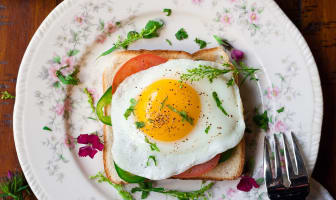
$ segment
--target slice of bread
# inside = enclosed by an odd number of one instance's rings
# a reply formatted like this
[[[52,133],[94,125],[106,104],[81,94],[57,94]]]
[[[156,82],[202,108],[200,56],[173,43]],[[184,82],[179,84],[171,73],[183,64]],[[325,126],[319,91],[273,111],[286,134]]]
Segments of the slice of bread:
[[[204,60],[222,63],[229,61],[229,57],[222,48],[218,47],[214,48],[200,50],[192,54],[182,51],[158,50],[129,50],[116,52],[107,56],[107,63],[111,64],[106,68],[103,74],[103,91],[106,91],[112,84],[113,78],[115,74],[124,63],[128,61],[128,60],[141,54],[148,53],[157,55],[169,59],[181,59]],[[191,179],[206,180],[232,180],[238,178],[242,174],[245,157],[245,143],[243,139],[236,147],[229,159],[224,162],[220,163],[214,169],[199,177],[195,177]],[[104,136],[105,146],[103,154],[104,166],[106,175],[113,183],[120,184],[120,183],[124,184],[127,183],[120,179],[114,167],[112,153],[111,155],[111,150],[113,143],[113,135],[111,126],[104,125]],[[105,114],[110,115],[110,106],[105,107]]]

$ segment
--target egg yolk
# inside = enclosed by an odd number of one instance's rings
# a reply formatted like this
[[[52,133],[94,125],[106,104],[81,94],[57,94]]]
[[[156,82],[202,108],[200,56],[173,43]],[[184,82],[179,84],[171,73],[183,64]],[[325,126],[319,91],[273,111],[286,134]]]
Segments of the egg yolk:
[[[156,140],[169,142],[178,140],[188,135],[196,124],[200,114],[200,99],[197,92],[190,85],[171,79],[163,79],[153,83],[144,89],[140,95],[135,110],[136,121],[144,122],[145,126],[141,128],[144,133]]]

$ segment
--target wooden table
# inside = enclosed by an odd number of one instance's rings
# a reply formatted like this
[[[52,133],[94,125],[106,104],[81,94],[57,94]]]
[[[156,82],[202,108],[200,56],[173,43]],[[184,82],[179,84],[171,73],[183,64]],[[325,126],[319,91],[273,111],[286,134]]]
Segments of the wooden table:
[[[336,197],[336,161],[335,157],[336,153],[336,135],[333,130],[336,130],[336,21],[336,0],[276,0],[280,6],[299,29],[302,33],[307,41],[315,57],[319,69],[324,97],[324,116],[321,141],[320,150],[313,176],[317,180],[329,190],[333,197]],[[32,36],[42,21],[56,5],[57,5],[63,0],[0,0],[0,91],[7,90],[13,94],[15,90],[16,79],[20,63],[26,48]],[[17,157],[14,144],[12,127],[14,100],[2,100],[0,103],[0,176],[6,175],[8,169],[16,169],[20,170],[20,166]]]

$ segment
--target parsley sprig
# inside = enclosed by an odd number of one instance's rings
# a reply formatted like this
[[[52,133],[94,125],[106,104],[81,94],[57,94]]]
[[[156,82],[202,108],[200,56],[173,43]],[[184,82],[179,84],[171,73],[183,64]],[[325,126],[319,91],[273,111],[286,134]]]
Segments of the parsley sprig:
[[[98,58],[105,56],[120,48],[127,49],[130,44],[138,40],[143,39],[148,39],[159,36],[158,31],[164,24],[162,20],[149,20],[145,26],[141,31],[140,33],[133,31],[128,32],[126,39],[123,40],[119,37],[118,41],[109,49],[101,54]]]
[[[166,16],[170,16],[172,12],[172,10],[168,8],[164,8],[163,11],[164,12],[166,13]]]
[[[26,181],[22,173],[17,172],[13,173],[9,171],[7,177],[3,178],[0,179],[0,189],[1,193],[0,194],[0,198],[7,199],[7,198],[11,198],[15,200],[24,200],[27,196],[31,194],[28,183]]]
[[[176,33],[175,36],[177,40],[183,40],[188,38],[188,33],[186,32],[184,28],[180,28]]]
[[[168,104],[167,107],[174,112],[178,114],[182,117],[182,121],[186,120],[186,121],[192,125],[193,125],[193,123],[194,119],[188,115],[185,111],[180,111],[175,108],[172,106]]]
[[[127,120],[129,116],[133,113],[134,114],[135,107],[137,103],[137,101],[133,98],[130,99],[130,104],[129,108],[125,111],[124,116],[126,120]]]
[[[146,161],[146,166],[149,166],[150,162],[150,159],[152,159],[156,167],[157,165],[156,157],[154,155],[150,155],[148,158],[147,163]]]
[[[206,78],[211,82],[213,82],[213,78],[214,79],[223,74],[225,74],[233,70],[229,69],[218,69],[210,66],[204,65],[200,65],[197,67],[192,69],[188,69],[187,72],[189,73],[185,73],[180,76],[181,81],[189,81],[193,82],[194,81],[198,81],[203,79]]]
[[[200,49],[202,49],[206,47],[207,46],[207,42],[198,38],[194,38],[196,39],[194,41],[199,45]]]
[[[211,189],[214,184],[213,182],[203,186],[199,190],[187,192],[183,192],[175,190],[167,190],[163,188],[157,188],[153,187],[151,182],[147,182],[145,183],[141,183],[140,182],[139,187],[136,187],[131,190],[131,193],[140,192],[142,192],[142,196],[141,194],[142,199],[143,199],[147,198],[150,192],[155,192],[164,194],[172,196],[177,198],[180,200],[198,199],[202,197],[204,198],[206,197],[205,193],[210,189]]]
[[[265,130],[266,131],[269,129],[269,125],[270,119],[269,119],[267,111],[265,109],[264,113],[260,114],[257,111],[256,114],[253,118],[253,120],[257,126]]]
[[[119,194],[123,199],[124,200],[131,200],[135,199],[133,197],[129,192],[125,190],[121,184],[116,184],[111,182],[108,178],[103,175],[103,173],[99,172],[94,176],[91,176],[88,178],[93,179],[98,179],[97,181],[100,183],[105,182],[111,185],[117,190]]]
[[[2,92],[1,93],[1,99],[5,100],[10,99],[15,99],[15,96],[10,94],[8,91],[4,91]]]

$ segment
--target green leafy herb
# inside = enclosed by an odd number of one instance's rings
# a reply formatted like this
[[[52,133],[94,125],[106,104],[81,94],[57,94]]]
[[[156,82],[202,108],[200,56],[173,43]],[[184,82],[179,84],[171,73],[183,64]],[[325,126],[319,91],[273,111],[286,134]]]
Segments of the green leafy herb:
[[[125,111],[124,116],[126,120],[127,120],[129,116],[133,113],[134,113],[134,110],[137,103],[135,99],[133,98],[131,98],[130,103],[131,104],[127,110]]]
[[[63,75],[61,71],[61,70],[69,67],[69,65],[62,67],[58,70],[56,71],[56,75],[60,81],[64,84],[69,85],[78,85],[79,81],[79,80],[76,76],[79,72],[79,70],[77,68],[70,74],[66,76]]]
[[[149,144],[150,146],[151,151],[156,151],[160,152],[160,151],[156,144],[149,141],[149,140],[146,136],[145,138],[145,142]]]
[[[43,130],[49,131],[52,131],[52,129],[46,126],[45,127],[44,125]]]
[[[154,155],[150,155],[148,158],[148,159],[146,163],[147,166],[149,166],[150,159],[152,159],[155,165],[156,166],[157,166],[156,157]]]
[[[200,48],[201,49],[205,48],[207,46],[207,42],[203,40],[197,38],[196,37],[194,41],[198,44],[199,44]]]
[[[144,195],[145,197],[146,198],[150,192],[155,192],[164,194],[172,196],[178,198],[179,200],[200,199],[202,196],[202,198],[206,198],[206,191],[207,191],[213,187],[214,183],[210,183],[202,186],[201,189],[194,191],[187,192],[183,192],[175,190],[167,190],[163,188],[154,188],[153,189],[152,184],[139,184],[139,187],[136,187],[131,190],[132,193],[138,192],[142,192],[142,196]],[[145,195],[144,194],[144,192],[146,192]]]
[[[266,109],[263,114],[260,114],[256,113],[256,114],[253,118],[254,121],[256,125],[265,130],[266,131],[268,130],[269,126],[270,119],[268,117]]]
[[[219,37],[220,36],[214,35],[213,36],[218,43],[220,45],[221,45],[226,49],[230,51],[233,47],[227,40]]]
[[[264,178],[258,178],[257,180],[256,178],[256,182],[260,187],[264,182]]]
[[[166,96],[164,100],[159,104],[161,104],[160,111],[162,110],[168,98],[168,96]]]
[[[166,16],[170,16],[172,11],[171,9],[166,8],[162,10],[164,11],[163,12],[167,13]]]
[[[123,199],[124,200],[132,200],[134,199],[132,195],[127,191],[125,190],[121,184],[115,184],[113,183],[106,177],[105,177],[101,172],[97,173],[97,175],[88,177],[91,179],[98,179],[97,181],[100,183],[105,182],[111,185],[117,190],[119,194]]]
[[[222,105],[222,103],[219,98],[217,92],[214,91],[212,94],[213,97],[215,101],[218,108],[227,116],[228,116],[228,114],[225,110]]]
[[[103,31],[105,27],[105,22],[101,19],[99,19],[99,23],[100,27],[99,26],[100,31]]]
[[[176,34],[175,35],[176,39],[179,40],[187,39],[188,37],[188,35],[184,28],[180,28]]]
[[[211,125],[210,125],[206,127],[205,132],[207,135],[211,127]]]
[[[227,84],[226,82],[227,87],[233,86],[234,82],[234,78],[232,77],[228,82],[227,80]]]
[[[84,88],[84,92],[87,96],[88,98],[88,102],[90,105],[93,113],[95,113],[95,109],[96,111],[94,104],[94,100],[91,93],[89,92],[87,88]]]
[[[230,158],[233,153],[235,149],[236,148],[231,148],[233,149],[230,149],[222,153],[221,154],[219,161],[219,163],[224,162]]]
[[[61,57],[60,56],[56,56],[53,58],[53,62],[59,64],[61,64]]]
[[[87,118],[93,120],[97,121],[97,118],[89,117]]]
[[[130,44],[140,39],[147,39],[159,36],[158,31],[164,24],[162,20],[149,20],[145,26],[140,33],[133,31],[128,32],[127,37],[127,38],[122,41],[120,38],[118,40],[110,49],[102,53],[98,58],[104,56],[105,56],[111,53],[117,49],[122,48],[127,49]]]
[[[141,121],[139,122],[135,122],[136,128],[139,129],[145,127],[145,123]]]
[[[23,174],[18,172],[13,173],[9,171],[7,177],[1,179],[0,188],[1,193],[0,194],[0,198],[5,199],[24,200],[27,196],[31,194],[28,183],[26,181]]]
[[[4,91],[2,92],[1,93],[1,99],[5,100],[10,99],[15,99],[15,96],[10,94],[8,91]]]
[[[168,39],[166,39],[166,42],[171,46],[172,46],[172,42]]]
[[[229,69],[219,69],[209,66],[204,65],[200,65],[196,68],[190,69],[187,70],[188,73],[182,74],[180,78],[182,82],[183,81],[189,81],[193,82],[194,81],[198,81],[202,79],[206,78],[211,82],[220,75],[225,74],[233,70]]]
[[[243,62],[242,61],[238,63],[236,61],[232,60],[232,64],[234,65],[233,73],[235,74],[239,74],[243,76],[243,78],[239,85],[241,85],[245,82],[247,78],[250,78],[250,80],[254,80],[257,81],[259,80],[255,77],[255,73],[260,69],[252,68],[251,68],[248,66]],[[226,64],[224,65],[229,65],[227,64]]]
[[[284,109],[286,108],[282,107],[276,111],[279,113],[284,112]]]
[[[77,55],[80,51],[77,49],[73,49],[69,51],[68,50],[67,54],[69,57]]]
[[[186,120],[186,121],[192,125],[193,125],[193,121],[194,119],[188,115],[185,111],[178,111],[177,109],[170,105],[167,105],[168,108],[174,112],[178,114],[182,117],[182,121]]]

